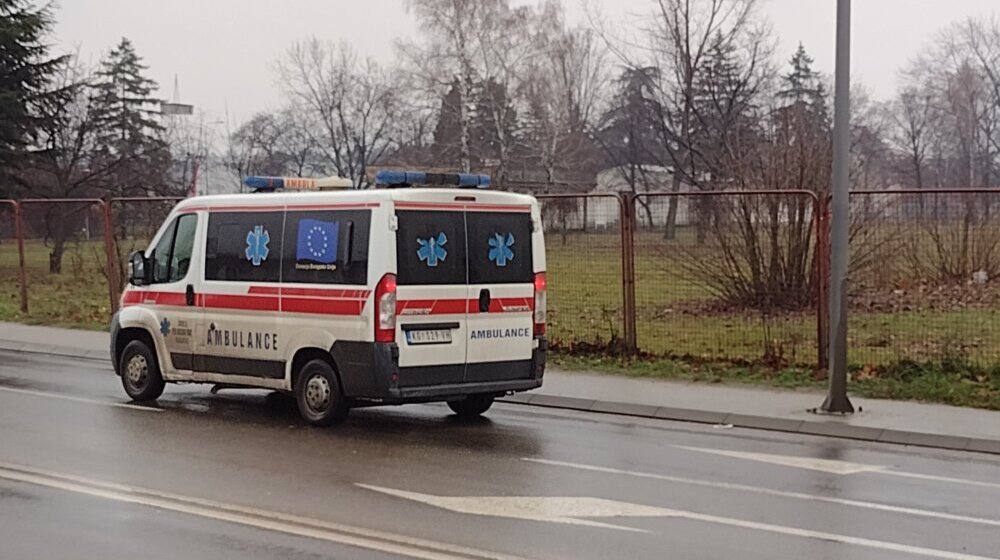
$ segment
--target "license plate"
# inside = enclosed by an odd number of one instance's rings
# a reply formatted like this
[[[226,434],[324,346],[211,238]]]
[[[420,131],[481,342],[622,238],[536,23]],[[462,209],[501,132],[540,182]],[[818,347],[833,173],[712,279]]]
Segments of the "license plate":
[[[450,329],[435,329],[431,330],[412,330],[406,331],[406,337],[408,344],[414,345],[423,344],[439,344],[450,343],[452,340],[452,334]]]

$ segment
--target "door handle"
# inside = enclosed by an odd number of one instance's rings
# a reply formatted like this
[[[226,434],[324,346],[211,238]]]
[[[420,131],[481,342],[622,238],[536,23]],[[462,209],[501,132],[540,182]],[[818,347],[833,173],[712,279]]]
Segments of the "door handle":
[[[186,293],[185,291],[186,299],[186,304],[189,306],[193,306],[195,303],[195,294],[194,290],[193,285],[189,284],[186,287]]]
[[[489,312],[491,301],[491,295],[489,289],[481,289],[479,297],[479,310],[481,313],[485,313]]]

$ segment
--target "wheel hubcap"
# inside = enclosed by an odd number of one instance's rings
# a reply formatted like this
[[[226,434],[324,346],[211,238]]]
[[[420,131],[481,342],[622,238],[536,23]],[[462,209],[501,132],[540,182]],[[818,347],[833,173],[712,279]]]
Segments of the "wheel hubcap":
[[[148,376],[148,363],[145,357],[137,354],[131,357],[127,363],[126,374],[130,384],[136,387],[140,387],[144,385]]]
[[[331,388],[327,379],[319,374],[309,379],[306,386],[305,399],[310,409],[317,412],[323,412],[329,407],[330,403]]]

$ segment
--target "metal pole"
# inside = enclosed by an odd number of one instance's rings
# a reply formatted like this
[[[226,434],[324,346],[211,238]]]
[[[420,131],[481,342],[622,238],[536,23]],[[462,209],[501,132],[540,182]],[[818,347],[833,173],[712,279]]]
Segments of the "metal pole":
[[[837,9],[835,107],[833,141],[831,256],[830,309],[831,326],[829,330],[830,342],[829,394],[821,407],[821,411],[836,413],[854,413],[854,408],[847,395],[847,272],[849,244],[849,168],[850,130],[850,48],[851,0],[837,0]]]
[[[17,239],[19,269],[20,291],[20,309],[23,314],[27,315],[29,311],[28,298],[28,277],[26,269],[24,242],[23,207],[20,203],[15,201],[15,235]]]

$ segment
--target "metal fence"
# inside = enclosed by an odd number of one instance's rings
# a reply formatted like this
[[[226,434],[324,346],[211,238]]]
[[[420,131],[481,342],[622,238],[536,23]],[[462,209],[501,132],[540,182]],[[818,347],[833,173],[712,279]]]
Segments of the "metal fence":
[[[849,342],[850,361],[857,365],[878,365],[906,360],[929,361],[960,360],[986,366],[1000,365],[1000,226],[1000,192],[993,190],[958,189],[927,192],[916,190],[854,192],[851,196],[852,214],[851,234]]]
[[[637,353],[693,360],[825,367],[829,203],[827,197],[799,191],[623,194],[538,194],[546,237],[549,296],[549,335],[555,348],[583,352]],[[852,192],[849,360],[854,367],[879,366],[894,362],[959,359],[1000,367],[1000,190],[944,190]],[[116,306],[129,252],[146,247],[177,198],[139,199],[0,200],[0,312],[4,316],[82,326],[103,326]]]
[[[632,198],[630,219],[634,225],[635,323],[637,349],[650,354],[683,357],[691,360],[764,362],[775,366],[813,364],[817,361],[817,328],[819,313],[819,261],[816,250],[819,223],[817,197],[811,192],[787,191],[705,192],[678,194],[643,194]]]
[[[623,228],[624,200],[616,195],[538,195],[542,213],[546,244],[548,294],[548,335],[554,345],[572,350],[584,347],[623,349],[627,347],[625,326],[626,293],[623,257],[625,237]]]

